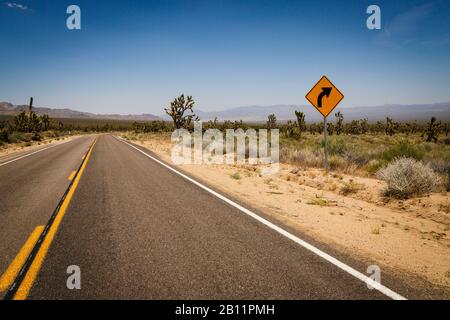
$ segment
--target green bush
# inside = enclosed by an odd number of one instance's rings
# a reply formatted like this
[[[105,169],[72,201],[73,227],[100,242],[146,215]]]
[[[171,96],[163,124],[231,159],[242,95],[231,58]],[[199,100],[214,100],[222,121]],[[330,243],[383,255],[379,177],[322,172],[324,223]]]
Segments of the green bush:
[[[381,158],[386,161],[390,162],[397,158],[403,157],[408,158],[412,158],[416,160],[421,160],[423,157],[423,152],[421,152],[418,148],[411,144],[406,141],[402,141],[392,146],[384,151]]]
[[[30,133],[12,132],[9,136],[8,138],[10,143],[29,142],[33,141],[32,140],[33,135],[34,134]]]
[[[343,155],[348,149],[348,145],[347,147],[348,142],[342,137],[334,136],[336,137],[329,137],[328,142],[328,151],[330,155]],[[323,140],[322,143],[321,147],[322,149],[324,145],[324,141]]]

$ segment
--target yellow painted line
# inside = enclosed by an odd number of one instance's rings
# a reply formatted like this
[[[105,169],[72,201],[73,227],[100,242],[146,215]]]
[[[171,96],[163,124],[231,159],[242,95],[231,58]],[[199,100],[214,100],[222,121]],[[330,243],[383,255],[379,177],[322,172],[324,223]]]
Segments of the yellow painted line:
[[[69,181],[72,181],[74,178],[76,174],[76,171],[73,171],[68,178]]]
[[[43,242],[23,280],[13,298],[13,300],[25,300],[27,297],[38,274],[41,268],[47,253],[54,238],[61,222],[65,214],[76,189],[95,145],[96,141],[95,140],[88,153],[84,162],[70,189],[59,210]]]
[[[30,235],[27,240],[18,253],[7,269],[0,278],[0,293],[8,289],[14,281],[20,270],[28,257],[43,231],[46,226],[37,226],[34,230]]]

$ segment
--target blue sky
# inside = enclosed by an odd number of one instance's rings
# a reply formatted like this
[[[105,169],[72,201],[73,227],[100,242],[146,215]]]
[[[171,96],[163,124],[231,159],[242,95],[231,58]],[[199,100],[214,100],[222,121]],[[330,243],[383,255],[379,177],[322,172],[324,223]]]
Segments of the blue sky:
[[[165,106],[176,96],[182,93],[194,95],[197,108],[208,111],[248,105],[307,104],[304,97],[314,83],[325,73],[345,95],[343,106],[426,103],[450,101],[450,0],[427,1],[287,1],[283,0],[201,1],[138,1],[53,1],[0,0],[0,101],[9,101],[18,104],[25,103],[30,95],[34,96],[37,106],[62,107],[98,113],[162,113]],[[72,3],[81,7],[82,30],[70,31],[66,28],[66,9]],[[366,8],[371,4],[380,5],[382,17],[382,30],[368,30],[366,26]]]

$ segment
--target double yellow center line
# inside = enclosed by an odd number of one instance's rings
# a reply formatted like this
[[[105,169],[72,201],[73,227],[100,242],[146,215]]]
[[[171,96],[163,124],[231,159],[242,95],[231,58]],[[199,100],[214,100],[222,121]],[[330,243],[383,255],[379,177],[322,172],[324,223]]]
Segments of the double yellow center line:
[[[27,298],[34,282],[41,268],[47,253],[59,227],[81,178],[96,142],[96,140],[94,140],[82,162],[79,168],[73,176],[67,189],[57,206],[46,226],[40,226],[35,229],[17,256],[11,264],[0,280],[4,285],[11,282],[11,279],[15,277],[14,281],[9,287],[4,298],[8,300],[23,300]],[[17,272],[25,256],[27,256],[26,260],[21,267],[19,272]]]

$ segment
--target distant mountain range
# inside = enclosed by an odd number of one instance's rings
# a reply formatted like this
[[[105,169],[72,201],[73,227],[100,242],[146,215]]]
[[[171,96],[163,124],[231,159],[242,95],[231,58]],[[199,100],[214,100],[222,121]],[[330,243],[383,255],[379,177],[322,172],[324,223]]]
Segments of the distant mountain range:
[[[383,121],[388,117],[392,118],[396,121],[427,121],[433,116],[443,121],[450,121],[450,102],[443,103],[404,105],[389,105],[362,107],[337,107],[334,112],[341,111],[344,115],[344,121],[349,121],[359,119],[366,118],[371,122],[382,120]],[[269,114],[275,114],[279,121],[295,120],[295,110],[305,112],[306,122],[315,122],[322,121],[321,115],[316,111],[314,107],[305,105],[273,105],[271,106],[250,106],[233,108],[214,112],[206,112],[194,109],[196,114],[204,121],[213,120],[216,116],[219,121],[230,120],[242,120],[246,122],[257,122],[266,121]],[[96,114],[71,110],[72,109],[56,109],[36,107],[32,109],[39,114],[47,114],[53,118],[103,119],[118,120],[143,121],[162,120],[171,120],[167,115],[158,116],[151,114],[131,115],[109,114]],[[7,102],[0,102],[0,115],[15,115],[24,110],[28,110],[28,106],[24,105],[17,106]]]
[[[67,108],[63,109],[55,109],[40,107],[33,107],[33,111],[40,115],[44,114],[48,114],[51,118],[62,118],[85,119],[98,119],[119,120],[142,121],[162,120],[163,119],[152,114],[130,115],[108,114],[96,114],[84,112],[76,111]],[[15,115],[19,113],[24,110],[28,111],[28,106],[24,105],[14,105],[10,103],[6,102],[0,102],[0,115]]]
[[[450,121],[450,102],[444,102],[446,103],[406,105],[388,105],[364,107],[339,107],[335,109],[331,115],[334,119],[334,113],[338,111],[342,112],[344,116],[344,121],[348,121],[366,118],[371,122],[382,120],[384,121],[387,117],[391,117],[396,121],[428,121],[433,115],[440,120],[446,121]],[[279,121],[295,120],[295,110],[300,111],[305,113],[305,120],[308,122],[315,122],[322,121],[322,117],[313,106],[301,105],[274,105],[272,106],[257,106],[239,107],[216,112],[204,112],[197,110],[195,112],[203,121],[212,120],[217,117],[219,121],[230,120],[242,120],[246,122],[255,122],[266,121],[269,114],[275,114]]]

